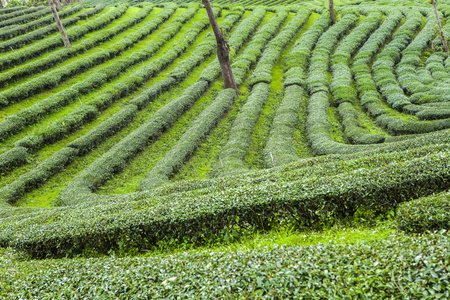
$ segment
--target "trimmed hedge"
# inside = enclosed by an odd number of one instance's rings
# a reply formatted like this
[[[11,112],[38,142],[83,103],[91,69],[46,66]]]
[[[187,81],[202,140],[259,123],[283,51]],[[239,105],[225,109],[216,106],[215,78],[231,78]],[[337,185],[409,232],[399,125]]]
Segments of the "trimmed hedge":
[[[30,172],[24,175],[20,176],[17,180],[10,184],[1,188],[0,189],[0,202],[6,202],[13,205],[24,193],[33,189],[41,185],[56,173],[63,169],[63,168],[74,160],[78,151],[75,149],[66,147],[56,153],[50,158],[41,163]]]
[[[170,178],[192,154],[195,150],[228,110],[234,102],[236,98],[236,91],[233,89],[226,89],[221,91],[213,101],[197,118],[192,125],[183,135],[174,147],[172,147],[169,151],[146,175],[145,179],[140,182],[140,190],[146,190],[151,189],[163,184],[168,183]]]
[[[287,10],[277,10],[276,14],[271,20],[271,22],[266,24],[259,29],[252,38],[242,54],[237,61],[235,61],[232,65],[233,72],[237,86],[240,86],[244,81],[251,66],[256,62],[258,58],[261,54],[269,41],[276,33],[282,24],[287,18],[289,14]]]
[[[22,24],[34,19],[39,18],[44,15],[52,13],[49,7],[43,6],[38,7],[34,7],[26,9],[20,11],[16,11],[6,14],[0,14],[0,27],[5,27],[5,26]]]
[[[328,92],[328,85],[329,87],[327,72],[329,69],[329,61],[331,53],[340,38],[341,38],[354,27],[359,18],[353,14],[347,14],[341,18],[341,20],[334,25],[327,31],[321,35],[312,54],[309,67],[309,72],[307,80],[307,88],[311,95],[317,92]]]
[[[52,15],[42,18],[33,22],[18,26],[16,25],[10,27],[12,28],[2,28],[2,32],[0,32],[0,40],[12,39],[7,42],[0,43],[0,52],[9,51],[11,46],[15,45],[14,49],[15,48],[20,47],[25,44],[27,44],[34,40],[44,37],[53,32],[59,31],[56,24],[51,24],[55,21]],[[83,5],[80,4],[64,11],[58,13],[60,20],[68,16],[75,14],[83,9]],[[62,20],[63,26],[68,26],[77,22],[80,18],[77,16],[66,20]],[[23,35],[19,38],[11,39],[19,35]],[[25,35],[24,34],[30,31],[34,31]],[[49,25],[48,26],[41,28],[40,27],[45,25]]]
[[[266,7],[259,7],[254,9],[250,17],[244,19],[234,31],[229,41],[230,45],[233,45],[233,48],[235,51],[241,49],[244,43],[249,39],[250,35],[261,22],[264,17],[266,13]],[[217,79],[221,73],[220,65],[217,57],[214,62],[209,64],[202,72],[199,78],[210,83]],[[238,83],[240,79],[235,73],[235,79]],[[234,73],[236,69],[234,67],[233,72]]]
[[[26,7],[22,6],[18,6],[20,7],[7,7],[0,10],[0,15],[7,14],[17,11],[21,10],[22,11],[26,9]]]
[[[134,105],[128,105],[113,117],[96,127],[84,136],[69,144],[68,147],[79,149],[79,155],[83,155],[94,148],[106,138],[122,128],[132,121],[138,108]],[[97,110],[91,106],[86,106],[90,108],[86,111],[82,109],[77,109],[56,123],[48,127],[43,134],[33,136],[33,139],[26,138],[19,141],[18,146],[23,146],[35,150],[42,146],[46,142],[59,138],[64,134],[72,130],[71,126],[77,126],[85,122],[91,110],[94,114]],[[161,88],[168,85],[158,83],[136,98],[132,102],[142,104],[141,109],[145,106],[142,101],[148,101],[162,92]],[[242,14],[242,10],[238,9],[232,12],[225,18],[224,26],[225,30],[229,30],[232,25],[236,23]],[[250,28],[245,24],[240,25],[236,31],[239,33],[246,32],[247,38],[257,25],[255,22]],[[181,14],[177,19],[184,20],[190,19],[199,6],[195,6]],[[174,78],[169,77],[159,83],[166,82],[171,85],[177,82]],[[240,39],[234,39],[241,44],[236,45],[239,49],[246,38],[242,36]],[[95,100],[95,103],[103,103],[105,96],[109,95],[108,92],[99,97],[104,99],[99,101]],[[261,15],[258,13],[251,16],[250,18],[255,18],[262,19]],[[198,99],[202,92],[194,95]],[[67,122],[66,126],[61,126],[62,122]],[[203,21],[207,24],[207,18]],[[193,36],[191,43],[195,38]],[[195,101],[193,98],[189,101]]]
[[[117,61],[89,75],[85,80],[80,82],[65,90],[51,96],[17,113],[6,118],[0,125],[0,140],[5,138],[19,131],[25,126],[33,124],[46,115],[51,112],[56,111],[70,103],[77,100],[79,95],[87,93],[111,79],[120,74],[120,71],[124,70],[134,64],[141,62],[145,57],[138,56],[134,53],[126,58]],[[176,9],[176,5],[169,5],[161,13],[137,32],[107,49],[85,59],[81,62],[75,62],[68,66],[62,68],[70,77],[72,72],[78,70],[83,71],[82,65],[85,63],[89,65],[94,64],[94,58],[97,57],[99,63],[104,59],[108,59],[110,56],[120,54],[116,52],[124,50],[124,45],[137,41],[145,35],[151,34],[154,30],[174,13]],[[93,106],[99,109],[106,109],[105,104],[98,101],[102,100],[106,102],[109,98],[105,98],[105,94],[110,95],[115,100],[123,96],[121,93],[128,93],[133,89],[137,88],[134,80],[129,78],[120,82],[114,86],[112,95],[111,90],[92,101]],[[58,73],[58,70],[41,77],[44,81],[54,73]],[[145,13],[140,16],[136,15],[137,20],[144,18],[148,11],[142,11]],[[75,129],[85,123],[70,125]],[[148,55],[151,56],[154,52],[149,51]],[[125,92],[122,87],[124,84],[126,88]],[[69,70],[72,65],[74,70]],[[29,86],[29,81],[24,85]],[[81,114],[81,111],[73,114]],[[81,107],[77,110],[84,110]],[[152,9],[151,5],[148,9]],[[115,47],[118,45],[123,47]]]
[[[251,76],[249,79],[249,85],[253,86],[258,83],[263,82],[270,84],[272,80],[271,71],[280,57],[281,53],[288,43],[292,41],[296,34],[307,20],[311,14],[310,10],[300,9],[292,20],[268,43]]]
[[[103,257],[95,259],[28,261],[23,262],[7,261],[9,267],[0,284],[0,297],[16,296],[20,298],[59,298],[63,295],[68,298],[74,298],[81,294],[87,298],[98,299],[114,297],[168,299],[182,298],[281,299],[337,299],[378,298],[395,299],[399,298],[416,299],[450,298],[449,281],[450,269],[448,245],[450,241],[449,233],[435,233],[418,236],[392,235],[385,239],[349,244],[337,242],[307,246],[275,246],[271,249],[266,248],[243,251],[216,252],[210,251],[189,252],[172,255],[141,257]]]
[[[284,60],[284,80],[283,85],[285,88],[285,94],[281,104],[277,109],[275,115],[272,128],[264,150],[265,163],[267,167],[273,167],[275,161],[275,166],[283,165],[298,160],[297,154],[294,148],[293,131],[298,122],[298,113],[304,92],[307,65],[314,45],[320,36],[330,23],[330,17],[324,14],[318,18],[296,42],[289,53]]]
[[[0,155],[0,175],[4,175],[14,168],[27,162],[27,159],[29,159],[29,156],[28,149],[24,147],[15,147],[5,152]]]
[[[281,24],[282,20],[287,17],[287,13],[282,10],[275,16],[277,22],[271,22],[261,29],[255,36],[238,61],[233,64],[233,67],[242,70],[237,72],[238,76],[237,83],[241,83],[250,66],[257,58],[262,49],[264,50],[249,80],[249,84],[252,88],[251,94],[246,102],[237,116],[230,133],[229,140],[222,150],[219,156],[220,165],[216,166],[216,171],[222,175],[242,172],[245,168],[243,162],[246,153],[251,143],[251,136],[253,129],[265,103],[269,96],[271,77],[271,72],[286,45],[289,43],[307,20],[311,13],[309,10],[299,10],[294,18],[269,42],[265,45],[266,41],[275,34],[276,30]]]
[[[288,71],[296,67],[296,72],[289,73],[285,81],[286,82],[285,86],[291,84],[298,84],[303,86],[306,75],[306,69],[308,65],[312,50],[321,36],[331,23],[331,20],[328,14],[322,14],[320,18],[317,19],[299,39],[294,45],[292,49],[286,58],[284,63]]]
[[[130,35],[104,50],[78,60],[68,65],[51,71],[15,87],[0,93],[0,97],[2,105],[6,106],[16,102],[23,101],[28,97],[47,89],[52,88],[63,82],[74,75],[81,73],[116,56],[120,55],[124,51],[153,32],[159,25],[152,22],[147,24],[139,30],[134,32]],[[153,10],[153,5],[147,5],[128,22],[127,26],[120,26],[114,29],[122,30],[140,22]],[[96,83],[99,85],[114,76],[105,76],[105,70],[90,75],[90,81],[94,80],[93,85],[95,88]],[[167,18],[159,17],[160,23]],[[116,62],[115,67],[108,66],[105,69],[118,67]],[[104,77],[100,81],[97,77]],[[175,11],[176,8],[172,8],[171,12]],[[163,10],[162,14],[166,13]]]
[[[83,155],[88,153],[94,149],[102,142],[106,139],[114,134],[119,131],[127,125],[136,117],[138,109],[136,105],[129,104],[125,106],[119,111],[86,134],[68,144],[67,147],[78,149],[78,154]]]
[[[269,96],[270,89],[270,85],[264,82],[260,82],[253,86],[252,90],[246,102],[240,110],[229,133],[229,138],[226,144],[222,149],[219,155],[219,160],[220,164],[215,168],[219,175],[228,175],[245,171],[244,160],[246,154],[251,144],[251,136],[256,123],[262,110],[262,108]]]
[[[202,194],[217,192],[225,190],[231,186],[235,187],[274,182],[284,183],[303,178],[332,176],[344,173],[348,173],[363,168],[377,168],[385,166],[393,162],[401,163],[435,153],[440,151],[444,151],[448,148],[448,144],[438,144],[438,145],[418,147],[405,150],[391,149],[388,148],[381,151],[368,151],[355,154],[345,155],[329,155],[299,160],[294,163],[273,168],[251,172],[243,174],[221,177],[216,177],[209,179],[197,179],[180,181],[157,188],[147,192],[141,192],[125,195],[110,196],[107,200],[98,203],[93,202],[82,205],[84,207],[100,205],[122,202],[124,196],[128,201],[134,201],[143,199],[169,195],[173,193],[183,193],[183,197],[186,196],[195,197]]]
[[[95,36],[88,39],[84,40],[68,49],[61,49],[43,58],[38,60],[13,69],[13,70],[3,72],[0,76],[0,86],[3,87],[15,79],[41,72],[46,69],[53,67],[57,64],[69,58],[85,51],[95,46],[104,41],[108,38],[118,33],[123,26],[128,27],[131,25],[125,20],[115,27],[102,32],[102,34],[99,33]],[[103,10],[104,6],[100,5],[95,8],[87,11],[73,18],[84,19],[97,13],[102,10]],[[63,20],[63,25],[64,23],[66,20]]]
[[[441,119],[450,118],[450,109],[437,108],[433,109],[427,108],[429,109],[424,109],[416,113],[416,116],[421,120],[430,120]]]
[[[346,136],[352,143],[357,144],[368,144],[383,143],[385,140],[385,136],[374,134],[368,133],[366,129],[360,127],[360,124],[357,110],[354,107],[350,102],[344,102],[339,105],[338,110],[340,116],[342,120],[342,124],[344,128],[344,132]]]
[[[334,53],[331,58],[331,70],[332,74],[331,85],[331,91],[332,95],[331,104],[334,106],[338,106],[344,102],[354,103],[356,98],[357,98],[355,89],[352,85],[352,76],[349,65],[351,58],[358,49],[369,37],[376,29],[380,24],[382,17],[381,13],[377,12],[373,12],[364,19],[340,44]]]
[[[280,105],[277,109],[272,124],[272,128],[268,140],[264,149],[265,165],[268,167],[278,166],[293,162],[299,159],[298,158],[294,146],[293,134],[299,120],[298,113],[301,103],[304,99],[305,91],[300,85],[293,84],[286,87],[283,99]]]
[[[447,191],[439,194],[403,203],[399,207],[397,211],[396,221],[399,228],[400,229],[408,233],[422,233],[426,231],[446,230],[450,230],[450,192]]]
[[[161,240],[179,239],[192,242],[201,242],[205,236],[209,236],[236,225],[263,229],[268,227],[271,221],[294,220],[306,226],[313,226],[331,218],[341,218],[350,215],[360,207],[377,211],[383,211],[395,208],[399,203],[424,196],[447,189],[450,178],[450,154],[444,151],[403,162],[394,162],[380,168],[360,169],[351,172],[325,177],[310,177],[301,180],[283,183],[269,181],[264,183],[225,189],[216,193],[191,195],[174,194],[162,197],[145,199],[131,202],[122,196],[122,202],[108,205],[98,205],[85,208],[78,207],[43,210],[32,215],[27,216],[20,222],[4,219],[0,226],[0,245],[4,247],[10,246],[27,252],[34,257],[62,257],[76,254],[88,249],[101,253],[106,253],[112,249],[118,249],[120,243],[125,239],[128,245],[132,245],[140,249],[146,249]],[[34,230],[27,230],[31,225]]]
[[[354,75],[357,91],[363,107],[367,110],[370,115],[374,117],[387,112],[385,105],[381,100],[381,96],[378,91],[376,84],[372,77],[372,71],[369,67],[370,62],[377,53],[392,34],[401,21],[403,16],[400,11],[395,11],[390,14],[379,28],[371,36],[361,48],[355,56],[352,71]]]
[[[405,23],[392,35],[392,40],[377,57],[373,64],[374,79],[378,87],[389,106],[395,109],[401,109],[402,107],[411,103],[400,86],[394,73],[394,65],[400,60],[401,54],[411,53],[416,46],[414,42],[422,38],[422,34],[419,34],[415,40],[408,46],[409,43],[413,40],[415,33],[422,23],[422,14],[416,10],[411,10],[407,12]],[[404,57],[401,61],[405,62]]]
[[[55,36],[55,37],[36,43],[29,47],[21,49],[17,51],[0,56],[0,71],[3,71],[17,64],[23,63],[52,49],[62,46],[62,40],[60,36]],[[69,40],[73,42],[81,38],[86,34],[104,27],[124,14],[128,8],[128,4],[122,3],[117,8],[106,13],[85,24],[68,29],[66,32],[69,38]]]
[[[445,129],[450,128],[450,119],[445,119],[430,121],[416,121],[404,120],[398,117],[393,117],[386,114],[377,117],[377,122],[382,126],[386,128],[390,131],[397,135],[408,134],[419,134],[432,132]]]
[[[150,141],[156,138],[166,129],[177,120],[179,116],[187,110],[206,90],[208,86],[207,82],[201,80],[192,85],[177,98],[173,100],[155,113],[142,125],[118,143],[100,158],[86,168],[73,179],[59,197],[59,204],[68,205],[72,205],[79,202],[77,197],[83,193],[95,191],[97,187],[108,179],[115,173],[120,172],[135,155],[143,150]]]

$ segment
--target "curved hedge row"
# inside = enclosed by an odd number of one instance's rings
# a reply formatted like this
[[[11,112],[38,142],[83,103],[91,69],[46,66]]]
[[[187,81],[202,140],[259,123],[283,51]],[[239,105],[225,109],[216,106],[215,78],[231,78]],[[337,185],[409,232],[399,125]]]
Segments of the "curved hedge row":
[[[23,25],[13,25],[9,28],[2,28],[2,32],[0,32],[0,40],[7,40],[30,31],[36,30],[35,32],[26,35],[15,41],[11,40],[7,42],[0,43],[0,52],[2,52],[9,47],[16,45],[20,47],[26,43],[29,43],[34,40],[47,36],[49,33],[58,31],[57,27],[54,23],[53,25],[54,19],[52,15]],[[76,13],[83,9],[83,5],[80,4],[70,8],[58,13],[60,19],[67,17]],[[76,23],[80,18],[75,17],[67,20],[63,20],[63,25],[66,26]],[[43,28],[35,30],[45,25],[50,25]],[[21,42],[16,42],[18,40]]]
[[[0,15],[8,14],[16,11],[22,10],[22,11],[26,9],[26,7],[20,6],[16,7],[7,7],[0,10]]]
[[[45,90],[56,86],[73,76],[89,69],[119,55],[128,48],[153,32],[156,26],[151,22],[118,42],[103,50],[87,57],[82,58],[72,63],[57,69],[55,69],[40,76],[30,80],[22,84],[7,90],[0,93],[0,105],[7,106],[24,100],[28,97]],[[129,19],[129,22],[125,22],[126,26],[120,26],[116,32],[117,33],[142,21],[153,9],[153,5],[146,5],[142,10],[133,17]],[[160,24],[168,18],[160,17]],[[103,81],[109,80],[113,76],[107,76]],[[172,8],[172,14],[176,8]],[[100,75],[96,74],[96,77]]]
[[[272,80],[272,70],[279,58],[283,50],[286,46],[293,38],[310,16],[311,12],[307,10],[299,10],[294,18],[271,40],[267,44],[249,80],[249,84],[252,88],[250,96],[238,114],[234,123],[230,131],[230,136],[227,143],[222,150],[219,156],[220,165],[217,169],[220,174],[229,174],[239,172],[245,169],[243,162],[245,156],[251,143],[251,134],[262,110],[262,107],[269,97],[270,87]],[[249,50],[263,45],[255,40],[254,44],[249,45]],[[277,23],[271,23],[274,29],[279,26]],[[244,52],[242,60],[246,56],[247,52]],[[260,31],[262,36],[264,31]],[[239,66],[239,62],[234,65]],[[247,73],[247,69],[245,71],[241,73]],[[255,55],[258,52],[254,51]]]
[[[450,192],[447,191],[442,193],[424,198],[422,198],[404,203],[400,205],[397,211],[396,221],[399,229],[409,233],[422,233],[426,231],[450,230]]]
[[[332,76],[330,88],[331,88],[332,100],[331,105],[336,106],[344,102],[354,103],[356,98],[356,92],[352,85],[352,76],[349,65],[351,58],[358,49],[380,25],[382,18],[381,12],[373,12],[366,17],[358,26],[349,33],[337,48],[331,57],[331,70]]]
[[[162,159],[158,161],[154,167],[148,172],[140,184],[140,190],[147,190],[168,183],[170,178],[192,154],[201,142],[217,124],[227,110],[231,107],[237,96],[235,89],[226,89],[221,91],[213,101],[196,119],[193,124],[179,140]]]
[[[396,11],[389,14],[385,21],[383,23],[371,36],[361,48],[356,55],[352,67],[352,71],[354,75],[357,91],[361,100],[361,105],[368,111],[369,115],[375,117],[386,112],[375,82],[372,77],[370,63],[382,46],[392,34],[401,21],[403,16],[400,11]]]
[[[114,30],[113,29],[107,30],[111,35],[98,34],[91,38],[83,41],[79,44],[74,45],[68,49],[62,49],[51,54],[43,58],[15,68],[9,71],[2,72],[0,75],[0,87],[6,86],[11,82],[22,77],[41,72],[67,59],[72,56],[87,50],[97,45],[101,42],[119,32]],[[71,20],[77,19],[82,20],[92,16],[98,13],[104,9],[103,4],[96,7],[70,19]],[[25,35],[17,39],[20,41],[23,38],[27,37],[29,35]],[[65,24],[64,22],[69,20],[62,20],[63,24]],[[7,42],[0,44],[0,48],[4,44]],[[126,22],[122,22],[122,24],[126,24]],[[40,32],[40,29],[35,32]],[[35,33],[31,33],[32,36]]]
[[[345,135],[353,144],[371,144],[384,142],[385,138],[380,135],[375,135],[371,134],[364,128],[360,124],[357,112],[353,105],[357,99],[357,94],[355,89],[352,84],[353,83],[351,71],[349,66],[351,58],[359,48],[380,25],[382,16],[380,12],[372,12],[365,18],[363,22],[352,31],[342,42],[336,50],[331,59],[331,68],[332,76],[330,88],[332,96],[331,105],[338,106],[338,110],[344,130]]]
[[[106,82],[119,75],[122,71],[131,66],[142,61],[152,55],[158,49],[153,49],[147,53],[134,53],[94,72],[88,76],[85,80],[78,83],[67,89],[53,95],[15,114],[9,116],[4,121],[0,123],[0,139],[4,139],[9,136],[14,134],[21,130],[26,126],[33,124],[37,122],[51,112],[57,111],[71,102],[76,101],[79,95],[85,94],[102,85]],[[53,85],[58,83],[58,77],[60,82],[78,72],[83,72],[86,68],[103,62],[114,56],[118,55],[129,47],[154,31],[176,11],[176,5],[168,5],[161,13],[160,15],[154,18],[140,29],[117,43],[104,50],[60,68],[35,79],[34,81]],[[62,137],[57,132],[53,133],[52,127],[61,127],[54,124],[47,128],[41,131],[40,135],[51,135],[55,138]],[[153,7],[148,5],[147,9],[143,9],[142,14],[137,14],[135,19],[132,23],[142,20]],[[26,82],[24,85],[25,89],[23,92],[37,87]],[[131,84],[137,84],[143,81],[135,78],[136,82],[132,80]],[[21,92],[20,86],[14,90],[7,90],[10,94],[17,90]],[[117,97],[121,97],[119,89],[115,94]],[[70,132],[70,126],[68,126],[65,132]],[[53,78],[53,81],[48,81],[48,78]],[[126,81],[129,85],[130,78]],[[104,98],[97,98],[96,101]],[[75,115],[79,112],[73,112]]]
[[[312,49],[320,36],[329,25],[331,21],[328,15],[323,14],[316,20],[300,38],[296,41],[291,50],[284,59],[284,80],[283,85],[285,89],[285,93],[282,102],[276,111],[269,137],[264,150],[265,163],[266,167],[280,166],[298,160],[294,146],[296,142],[293,138],[294,129],[298,124],[298,113],[301,103],[305,99],[306,93],[304,89],[308,64]]]
[[[62,138],[66,134],[78,128],[92,119],[98,114],[100,108],[104,109],[108,106],[97,100],[99,99],[106,100],[105,97],[100,97],[93,101],[98,106],[86,105],[78,108],[55,123],[46,128],[40,135],[31,135],[17,142],[16,147],[26,147],[31,151],[35,151],[40,148],[46,143],[51,143]],[[101,124],[86,135],[84,142],[82,137],[80,145],[80,139],[69,144],[69,147],[79,148],[87,142],[92,147],[108,137],[100,135],[99,133],[107,134],[111,135],[122,127],[129,123],[132,119],[128,114],[128,107],[122,109],[128,117],[124,120],[115,118],[119,124],[108,121],[103,122],[108,125]],[[208,18],[204,16],[197,26],[193,26],[191,30],[188,34],[191,38],[186,38],[184,42],[172,49],[173,53],[168,52],[169,56],[175,53],[174,59],[188,47],[205,27],[208,22]],[[169,27],[166,32],[160,33],[164,38],[161,42],[150,43],[147,55],[151,55],[171,37],[166,35],[171,31]],[[10,187],[15,191],[4,195],[3,199],[10,202],[14,202],[19,197],[23,194],[24,189],[18,189]],[[192,9],[187,11],[178,18],[178,21],[186,21],[192,17],[199,8],[195,4]],[[161,19],[167,19],[176,9],[176,5],[168,5],[167,9],[160,14]],[[119,90],[111,96],[119,98],[130,91],[127,91],[128,86],[120,82],[116,86],[122,89],[122,94]],[[160,18],[155,18],[149,23],[157,27],[161,22]],[[33,181],[27,181],[27,190],[34,188],[40,184],[35,185]],[[46,161],[42,163],[45,164],[49,161],[54,161],[53,156]],[[132,104],[131,110],[135,111],[138,107]],[[18,165],[17,161],[13,160],[9,164]],[[116,115],[123,116],[124,112],[120,111]],[[82,149],[80,152],[85,154],[87,149]],[[155,74],[147,74],[147,79]],[[15,183],[2,188],[7,189]],[[88,78],[88,82],[92,82],[92,79]],[[143,73],[141,68],[138,72]],[[108,91],[106,96],[111,95]],[[22,176],[17,180],[21,181]],[[202,55],[202,60],[206,57]],[[130,82],[127,78],[125,82]],[[133,88],[137,88],[134,84]],[[176,30],[180,28],[179,25]],[[24,175],[25,177],[30,175]]]
[[[57,47],[62,46],[62,40],[60,36],[55,36],[55,37],[36,43],[28,47],[1,56],[0,61],[0,71],[3,71],[11,67],[25,62],[48,51]],[[88,33],[100,29],[126,13],[128,6],[127,4],[120,4],[118,7],[101,15],[87,23],[71,28],[66,31],[70,41],[74,42]]]
[[[298,157],[295,150],[295,142],[293,138],[293,134],[295,129],[298,124],[298,113],[302,101],[305,101],[305,92],[303,88],[295,83],[285,88],[283,99],[276,111],[272,124],[272,128],[264,150],[265,163],[266,167],[272,167],[286,164],[298,160]]]
[[[48,14],[52,11],[49,10],[51,9],[44,6],[39,6],[41,7],[37,7],[27,8],[28,9],[14,11],[9,13],[0,15],[0,27],[2,27],[14,24],[18,24],[26,22],[31,19],[36,18],[37,18],[43,15]]]
[[[24,250],[34,257],[62,257],[76,254],[88,249],[103,253],[118,248],[120,243],[125,240],[139,249],[145,249],[161,240],[179,239],[194,242],[201,242],[203,238],[235,225],[256,228],[267,228],[272,221],[291,220],[307,226],[313,226],[330,218],[341,218],[352,214],[357,208],[362,207],[376,211],[394,209],[399,203],[447,189],[450,178],[450,153],[445,150],[403,162],[394,162],[378,168],[364,168],[331,176],[314,177],[286,182],[267,181],[259,184],[237,187],[230,187],[220,192],[188,194],[174,194],[131,201],[122,196],[120,202],[102,205],[101,201],[92,206],[76,206],[35,211],[29,215],[21,215],[3,219],[0,225],[0,245]]]
[[[152,257],[104,257],[96,259],[57,260],[22,262],[8,262],[9,267],[0,284],[0,297],[16,296],[22,298],[58,298],[62,297],[73,298],[81,294],[93,299],[114,297],[127,298],[196,298],[301,299],[330,299],[385,298],[394,299],[403,297],[413,299],[450,298],[448,283],[450,269],[448,245],[450,241],[449,233],[436,233],[414,237],[402,235],[353,244],[331,243],[308,246],[276,246],[271,249],[264,248],[244,251],[222,252],[202,251]]]
[[[72,205],[82,201],[92,201],[92,193],[99,185],[107,180],[115,173],[123,169],[132,158],[138,153],[152,140],[158,137],[162,132],[173,124],[178,118],[182,114],[208,89],[209,82],[200,79],[188,88],[178,97],[167,104],[155,113],[141,126],[119,142],[110,150],[75,177],[73,181],[66,187],[59,197],[59,203],[65,205]],[[244,12],[241,7],[237,7],[224,17],[225,18],[221,24],[224,32],[228,32],[240,19]],[[185,61],[192,61],[192,56],[200,60],[204,60],[213,50],[215,45],[214,41],[215,37],[211,35],[201,43],[197,49],[201,49],[208,52],[201,55],[194,54]],[[178,66],[185,66],[192,69],[192,64],[184,64],[182,63]],[[206,25],[210,22],[206,15],[203,19]],[[148,95],[145,91],[145,97],[155,97],[155,94]],[[177,82],[176,78],[170,76],[167,78],[172,78],[172,82]],[[188,69],[180,73],[188,74]]]

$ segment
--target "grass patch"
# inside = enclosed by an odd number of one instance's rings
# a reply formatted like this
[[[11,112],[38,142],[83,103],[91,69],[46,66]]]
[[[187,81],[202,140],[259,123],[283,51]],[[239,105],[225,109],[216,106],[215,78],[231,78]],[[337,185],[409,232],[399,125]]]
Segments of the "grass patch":
[[[339,121],[339,117],[337,108],[333,107],[329,107],[327,114],[328,114],[328,118],[330,126],[330,134],[333,139],[337,142],[342,143],[348,143],[348,142],[345,136],[342,125]]]

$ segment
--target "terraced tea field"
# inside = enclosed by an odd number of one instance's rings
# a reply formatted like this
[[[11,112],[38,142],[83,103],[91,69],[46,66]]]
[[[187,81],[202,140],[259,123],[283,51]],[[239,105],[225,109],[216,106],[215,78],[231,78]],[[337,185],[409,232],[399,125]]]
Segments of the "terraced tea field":
[[[442,48],[436,29],[436,18],[431,4],[419,1],[340,1],[336,7],[338,20],[334,25],[322,1],[213,2],[214,13],[231,47],[232,68],[240,93],[223,87],[215,39],[201,3],[122,2],[89,0],[69,6],[59,13],[73,47],[65,49],[49,8],[0,8],[0,296],[7,298],[177,298],[313,298],[330,299],[338,297],[397,298],[450,298],[450,250],[447,230],[450,226],[450,57]],[[307,246],[277,246],[240,252],[196,251],[196,247],[215,246],[244,236],[281,230],[309,233],[362,216],[375,222],[389,218],[387,238],[362,238],[360,243],[329,243]],[[438,1],[438,10],[446,32],[450,32],[450,1]],[[151,252],[174,246],[195,251],[156,256]]]

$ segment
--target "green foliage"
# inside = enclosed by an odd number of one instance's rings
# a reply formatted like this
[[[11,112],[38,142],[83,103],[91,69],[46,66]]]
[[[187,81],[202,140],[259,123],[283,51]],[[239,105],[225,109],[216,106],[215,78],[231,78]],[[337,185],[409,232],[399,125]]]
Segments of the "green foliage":
[[[333,298],[448,298],[448,253],[442,250],[449,237],[442,229],[448,230],[449,134],[449,100],[450,60],[448,55],[428,48],[435,38],[435,21],[432,9],[416,0],[392,1],[336,0],[339,23],[332,26],[323,4],[309,1],[289,6],[282,0],[271,0],[263,6],[243,6],[237,3],[214,7],[218,22],[230,44],[233,73],[242,93],[237,98],[233,90],[222,91],[219,60],[213,58],[216,44],[201,4],[142,3],[132,0],[123,5],[110,0],[87,11],[77,4],[59,13],[73,43],[72,49],[64,49],[47,7],[0,9],[0,107],[0,247],[14,247],[0,250],[0,298],[67,298],[76,293],[92,298],[133,298],[146,291],[150,297]],[[409,233],[428,233],[409,237],[379,223],[395,216],[399,228]],[[351,227],[375,227],[376,233],[353,238]],[[240,277],[226,290],[215,288],[230,278],[227,267]],[[174,251],[179,253],[165,257],[116,258]],[[33,258],[96,257],[90,260],[29,260]],[[375,238],[383,241],[340,246],[339,241],[353,242]],[[450,9],[444,3],[438,7],[443,16],[450,16]],[[309,248],[273,246],[279,243],[311,246]],[[218,254],[209,252],[242,250],[259,249],[245,252]],[[345,259],[359,252],[359,262]],[[246,168],[271,167],[252,173]],[[172,181],[201,175],[203,179]],[[94,5],[97,0],[85,0],[83,5]],[[199,246],[209,253],[195,253]],[[55,270],[72,270],[69,275]],[[228,173],[239,175],[208,177]]]
[[[6,40],[10,39],[8,42],[0,43],[1,52],[10,50],[10,47],[20,47],[36,39],[44,37],[50,33],[58,30],[56,25],[52,24],[54,21],[52,14],[48,16],[40,18],[36,21],[30,22],[20,26],[16,25],[2,28],[2,32],[0,34],[0,40]],[[77,5],[57,14],[59,15],[64,27],[74,24],[80,19],[76,16],[65,20],[63,19],[74,14],[82,10],[84,5]],[[15,39],[12,38],[17,36],[23,35]],[[49,25],[42,28],[39,28],[44,25]],[[31,33],[24,34],[28,32]]]
[[[450,230],[450,195],[448,191],[439,194],[407,202],[399,206],[396,219],[398,228],[408,233],[422,233],[426,231]]]
[[[25,62],[50,50],[61,46],[61,36],[54,36],[56,37],[49,38],[34,44],[32,46],[0,56],[0,70],[4,70],[11,66]],[[96,30],[105,26],[125,13],[128,6],[123,4],[112,10],[104,14],[88,23],[67,30],[67,34],[70,40],[73,42],[81,38],[88,33]],[[101,5],[93,9],[86,12],[87,16],[98,13],[98,11],[103,9],[105,7]]]
[[[169,151],[163,159],[159,160],[153,169],[147,174],[145,179],[140,183],[140,190],[145,190],[153,188],[165,183],[169,182],[169,179],[176,170],[180,168],[182,164],[193,152],[197,148],[199,144],[205,137],[217,124],[219,120],[232,105],[236,98],[236,91],[232,89],[225,89],[218,94],[216,98],[199,116],[192,125],[180,139],[176,145]]]
[[[376,240],[349,245],[335,244],[324,244],[306,247],[281,246],[270,249],[263,249],[223,253],[217,252],[184,253],[167,256],[124,258],[111,257],[96,259],[61,260],[22,262],[13,262],[8,272],[4,272],[4,279],[0,284],[2,295],[30,296],[57,298],[61,296],[73,297],[78,293],[94,298],[104,298],[110,295],[117,295],[121,297],[147,297],[160,298],[180,295],[198,298],[206,294],[216,298],[235,298],[246,297],[254,299],[279,298],[328,298],[337,297],[342,298],[375,297],[398,298],[402,297],[419,298],[450,298],[448,287],[448,248],[449,238],[447,233],[435,233],[417,237],[399,236],[392,236],[384,240]],[[233,285],[222,286],[225,281],[232,281]],[[353,259],[358,252],[358,260]]]

